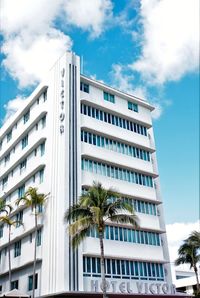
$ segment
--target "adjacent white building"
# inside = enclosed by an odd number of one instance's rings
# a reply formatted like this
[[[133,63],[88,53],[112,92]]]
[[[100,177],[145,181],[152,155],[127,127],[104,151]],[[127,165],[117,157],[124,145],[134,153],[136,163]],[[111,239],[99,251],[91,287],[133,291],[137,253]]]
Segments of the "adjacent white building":
[[[23,108],[4,124],[0,131],[0,196],[14,206],[11,217],[23,220],[24,226],[13,228],[11,237],[12,287],[25,292],[30,292],[32,287],[34,220],[31,210],[15,207],[15,202],[29,186],[38,187],[40,192],[51,194],[39,220],[39,226],[37,240],[37,275],[36,296],[65,291],[100,291],[100,259],[99,240],[93,232],[76,251],[72,250],[63,220],[65,210],[79,199],[80,194],[96,181],[101,182],[105,188],[114,187],[127,200],[134,205],[141,226],[139,230],[133,230],[130,226],[109,224],[105,233],[106,276],[108,283],[108,291],[142,293],[171,293],[171,275],[160,188],[151,115],[153,108],[148,102],[124,93],[102,83],[80,75],[79,57],[72,53],[67,53],[54,64],[45,81],[37,87],[27,100]],[[0,291],[8,291],[8,227],[0,225]]]

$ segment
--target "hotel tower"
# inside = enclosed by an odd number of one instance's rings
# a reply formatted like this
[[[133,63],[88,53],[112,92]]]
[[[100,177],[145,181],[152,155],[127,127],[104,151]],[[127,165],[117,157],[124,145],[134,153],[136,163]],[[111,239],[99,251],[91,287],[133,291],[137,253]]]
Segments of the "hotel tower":
[[[13,206],[13,210],[10,215],[11,219],[23,221],[23,225],[18,225],[11,230],[11,249],[12,287],[31,294],[33,277],[34,245],[34,217],[31,209],[15,205],[16,200],[21,197],[30,186],[37,187],[40,192],[50,195],[39,217],[37,235],[36,296],[72,291],[101,292],[100,253],[98,236],[93,230],[76,251],[72,249],[64,220],[64,213],[68,207],[77,202],[80,195],[84,192],[96,181],[101,182],[104,188],[114,187],[120,194],[123,199],[133,205],[140,222],[140,229],[134,229],[130,226],[108,223],[105,232],[105,261],[108,292],[164,294],[171,293],[172,288],[168,249],[161,196],[151,115],[153,108],[148,102],[80,74],[80,63],[78,55],[67,52],[54,65],[43,82],[33,92],[24,103],[23,107],[0,128],[0,197]],[[0,224],[0,291],[9,291],[8,272],[8,226]]]

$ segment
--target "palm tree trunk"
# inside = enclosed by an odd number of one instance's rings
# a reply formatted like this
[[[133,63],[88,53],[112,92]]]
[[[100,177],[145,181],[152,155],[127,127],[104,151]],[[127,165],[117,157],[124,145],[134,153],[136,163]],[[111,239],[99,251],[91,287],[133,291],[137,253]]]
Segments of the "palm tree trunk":
[[[103,294],[103,298],[107,298],[106,290],[106,286],[105,271],[105,264],[104,251],[103,236],[102,232],[99,232],[100,247],[101,259],[101,270],[102,286]]]
[[[11,227],[9,224],[9,234],[8,249],[8,257],[9,261],[8,259],[9,263],[9,290],[11,290],[11,262],[10,247],[10,242],[11,238],[10,240],[11,236]]]
[[[198,275],[198,270],[196,265],[194,265],[194,271],[196,276],[197,286],[197,293],[200,293],[200,287]]]
[[[37,242],[37,220],[36,207],[35,210],[35,236],[34,251],[34,258],[33,273],[33,282],[32,287],[33,285],[32,292],[32,298],[35,298],[35,289],[36,273],[36,258]]]

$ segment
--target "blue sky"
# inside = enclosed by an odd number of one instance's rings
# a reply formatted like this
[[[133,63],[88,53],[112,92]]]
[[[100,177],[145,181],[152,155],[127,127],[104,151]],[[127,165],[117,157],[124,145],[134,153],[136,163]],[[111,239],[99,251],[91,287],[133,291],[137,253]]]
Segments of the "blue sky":
[[[32,1],[20,0],[15,3],[11,0],[2,0],[1,29],[2,50],[1,54],[0,119],[2,124],[5,118],[23,105],[24,99],[34,88],[56,59],[66,50],[72,50],[83,57],[85,74],[103,81],[116,87],[147,99],[157,107],[154,116],[154,129],[166,222],[170,224],[177,222],[183,223],[194,222],[199,219],[199,69],[198,46],[198,10],[199,1],[181,0],[151,0],[116,1],[106,0],[52,0],[49,4],[48,0]]]

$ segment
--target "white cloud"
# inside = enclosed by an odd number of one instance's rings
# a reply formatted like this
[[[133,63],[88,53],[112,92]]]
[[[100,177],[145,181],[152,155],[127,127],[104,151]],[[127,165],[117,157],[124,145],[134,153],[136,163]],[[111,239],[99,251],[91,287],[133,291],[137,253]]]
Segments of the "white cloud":
[[[29,36],[29,32],[23,32],[23,33],[5,41],[2,50],[6,57],[3,62],[3,64],[7,71],[11,74],[13,78],[19,80],[19,87],[24,87],[33,85],[39,81],[41,81],[47,71],[51,68],[53,64],[66,50],[71,50],[72,42],[70,38],[59,31],[55,29],[50,29],[48,33],[39,35],[33,35]]]
[[[59,12],[61,4],[63,0],[33,0],[35,1],[19,0],[15,1],[11,0],[1,0],[1,30],[6,37],[10,34],[17,34],[25,30],[29,32],[35,33],[39,33],[46,32]]]
[[[114,87],[126,93],[128,93],[145,100],[147,97],[148,96],[147,93],[145,86],[134,86],[134,78],[133,74],[127,73],[127,67],[123,66],[119,64],[114,64],[112,67],[111,75],[112,79],[112,83]]]
[[[3,38],[2,54],[6,56],[3,61],[3,65],[10,75],[19,82],[19,87],[23,88],[32,85],[41,81],[44,75],[58,58],[66,51],[72,49],[72,42],[71,38],[59,29],[55,29],[54,22],[62,16],[62,28],[65,29],[72,25],[88,31],[92,37],[98,37],[105,28],[105,25],[112,14],[112,5],[111,0],[56,0],[38,0],[32,1],[20,0],[16,1],[10,0],[2,0],[1,5],[1,31]]]
[[[64,2],[64,7],[66,15],[66,19],[65,21],[69,24],[73,25],[82,29],[90,32],[91,37],[98,37],[104,30],[105,26],[112,18],[112,4],[111,0],[68,0]]]
[[[171,80],[178,80],[187,73],[196,71],[199,63],[199,49],[198,45],[199,31],[199,0],[172,0],[155,0],[151,1],[147,0],[141,0],[141,9],[140,7],[141,22],[143,26],[142,45],[142,51],[138,60],[131,65],[133,70],[140,72],[145,80],[154,84],[161,84]]]
[[[25,103],[26,98],[25,97],[17,96],[16,98],[11,100],[7,102],[8,103],[4,105],[4,109],[6,110],[5,118],[4,116],[3,123],[4,123],[12,116],[15,114],[18,109],[22,108]]]
[[[170,257],[171,262],[175,262],[174,261],[178,256],[177,252],[179,247],[182,243],[182,241],[188,237],[192,231],[197,230],[199,230],[200,226],[200,221],[196,221],[198,222],[180,223],[175,223],[166,225],[167,236],[168,240],[169,249]]]
[[[163,108],[160,103],[153,103],[154,108],[155,108],[152,112],[151,114],[153,119],[155,119],[155,120],[160,118],[163,112]]]
[[[135,86],[134,83],[134,77],[133,73],[129,74],[127,74],[128,67],[127,66],[123,66],[119,64],[114,64],[112,67],[111,75],[112,79],[112,83],[114,87],[126,93],[131,94],[135,96],[144,100],[148,100],[154,107],[155,108],[153,112],[152,113],[152,118],[156,120],[160,118],[163,113],[164,107],[169,105],[169,101],[163,100],[161,104],[161,102],[159,102],[159,98],[156,98],[156,100],[151,98],[145,85],[141,86],[136,84]]]

